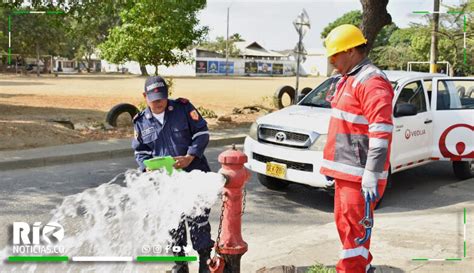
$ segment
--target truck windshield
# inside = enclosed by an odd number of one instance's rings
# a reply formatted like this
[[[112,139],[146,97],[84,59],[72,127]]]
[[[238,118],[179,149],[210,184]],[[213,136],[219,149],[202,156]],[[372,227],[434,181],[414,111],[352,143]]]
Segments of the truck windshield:
[[[337,82],[341,77],[337,76],[336,77],[332,77],[323,82],[303,98],[299,103],[299,105],[326,108],[331,108],[330,103],[326,99],[328,92],[333,93]]]

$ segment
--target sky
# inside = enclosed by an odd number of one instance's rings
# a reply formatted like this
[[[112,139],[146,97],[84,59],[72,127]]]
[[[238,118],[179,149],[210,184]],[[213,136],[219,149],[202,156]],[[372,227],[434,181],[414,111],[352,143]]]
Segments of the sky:
[[[303,40],[306,49],[323,48],[320,34],[327,25],[350,10],[361,10],[362,7],[359,0],[241,0],[208,0],[207,6],[199,15],[201,24],[209,27],[209,37],[212,41],[217,36],[226,36],[226,23],[227,7],[230,7],[229,34],[238,33],[247,41],[257,41],[267,49],[278,50],[290,49],[294,48],[298,40],[298,35],[292,23],[304,7],[310,17],[311,28]],[[410,22],[422,22],[422,15],[413,14],[412,11],[418,10],[433,11],[433,0],[390,0],[387,9],[396,25],[400,27],[407,27]],[[453,5],[458,5],[468,0],[441,0],[442,4]],[[446,10],[441,7],[441,11]]]

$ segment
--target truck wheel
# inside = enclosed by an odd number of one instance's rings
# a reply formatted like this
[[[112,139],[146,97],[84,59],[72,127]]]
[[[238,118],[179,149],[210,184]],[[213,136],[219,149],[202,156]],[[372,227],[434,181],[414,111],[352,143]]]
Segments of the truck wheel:
[[[295,93],[296,93],[294,88],[290,86],[283,86],[276,90],[276,91],[274,95],[274,106],[279,109],[281,109],[285,107],[282,102],[282,99],[285,94],[287,94],[290,98],[291,104],[294,104],[295,99]]]
[[[133,118],[136,114],[140,113],[139,112],[138,108],[131,104],[126,103],[122,103],[113,107],[108,113],[106,117],[106,122],[110,125],[114,127],[118,126],[117,125],[117,120],[120,115],[124,113],[129,113],[131,118]]]
[[[299,92],[303,95],[306,95],[313,90],[313,89],[309,87],[306,87],[304,88]]]
[[[269,189],[276,190],[282,190],[288,187],[290,183],[286,181],[276,178],[268,176],[261,174],[257,174],[258,179],[260,183],[264,186]]]
[[[459,179],[464,180],[473,177],[474,173],[474,161],[472,160],[470,161],[454,161],[453,164],[453,169],[455,176]]]

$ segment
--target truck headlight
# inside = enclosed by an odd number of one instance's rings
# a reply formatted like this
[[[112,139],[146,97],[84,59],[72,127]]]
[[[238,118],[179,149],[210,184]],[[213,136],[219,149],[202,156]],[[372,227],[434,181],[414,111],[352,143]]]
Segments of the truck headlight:
[[[326,143],[327,141],[327,134],[323,135],[319,135],[315,142],[309,147],[310,150],[315,151],[323,151]]]
[[[253,122],[251,126],[249,131],[248,136],[255,140],[258,140],[258,124],[255,122]]]

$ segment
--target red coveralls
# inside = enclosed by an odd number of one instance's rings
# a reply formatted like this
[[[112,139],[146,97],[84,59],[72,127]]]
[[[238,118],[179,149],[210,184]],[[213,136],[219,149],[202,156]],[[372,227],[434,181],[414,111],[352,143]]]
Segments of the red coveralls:
[[[321,173],[335,179],[335,195],[334,216],[340,239],[343,246],[341,258],[336,267],[337,273],[358,273],[367,272],[373,256],[369,253],[370,240],[359,246],[353,241],[358,237],[363,237],[365,230],[358,222],[364,217],[365,202],[361,192],[361,186],[362,176],[370,174],[378,178],[378,187],[379,197],[383,195],[389,168],[390,146],[392,135],[392,110],[393,90],[385,75],[367,59],[365,59],[340,79],[335,93],[331,100],[332,112],[327,141],[324,151],[324,158]]]

